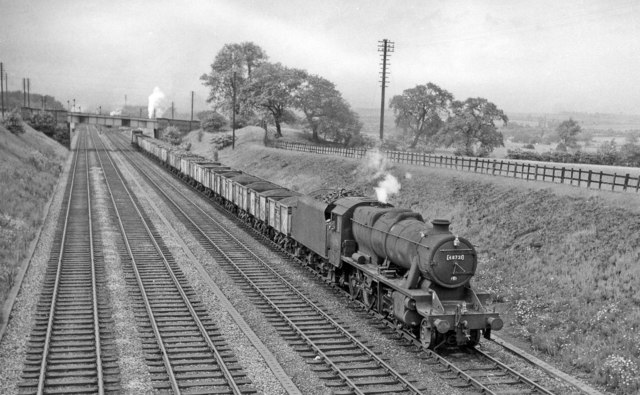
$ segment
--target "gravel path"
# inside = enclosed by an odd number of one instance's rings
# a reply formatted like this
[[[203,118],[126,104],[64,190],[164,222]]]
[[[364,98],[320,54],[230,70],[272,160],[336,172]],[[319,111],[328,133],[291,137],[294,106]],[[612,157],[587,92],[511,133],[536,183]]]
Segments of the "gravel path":
[[[33,325],[35,309],[39,296],[54,238],[56,228],[62,207],[63,199],[68,180],[70,167],[73,161],[73,152],[71,152],[58,181],[47,216],[44,222],[39,242],[35,249],[13,308],[6,331],[0,343],[0,394],[12,395],[17,393],[27,348],[27,343]],[[72,146],[76,143],[72,142]]]

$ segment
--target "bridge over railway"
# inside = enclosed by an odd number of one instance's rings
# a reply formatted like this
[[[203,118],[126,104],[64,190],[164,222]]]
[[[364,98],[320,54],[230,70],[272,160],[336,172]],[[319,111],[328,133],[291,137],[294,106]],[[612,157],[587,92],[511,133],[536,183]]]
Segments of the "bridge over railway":
[[[44,111],[53,114],[58,124],[66,124],[72,131],[79,125],[102,125],[107,127],[116,128],[122,127],[131,128],[140,128],[145,130],[145,134],[154,135],[155,131],[165,128],[170,125],[178,127],[181,131],[186,132],[192,130],[192,126],[199,127],[199,121],[192,121],[180,119],[164,118],[146,118],[127,115],[111,115],[51,109],[45,109],[30,107],[21,107],[22,117],[26,119],[30,117],[33,112]]]

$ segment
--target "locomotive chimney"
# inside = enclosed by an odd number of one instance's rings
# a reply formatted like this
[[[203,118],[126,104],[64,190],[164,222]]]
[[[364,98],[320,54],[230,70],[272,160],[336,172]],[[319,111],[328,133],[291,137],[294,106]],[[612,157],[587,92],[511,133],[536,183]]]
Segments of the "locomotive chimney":
[[[431,221],[433,228],[434,233],[449,233],[449,231],[450,221],[446,219],[435,219]]]

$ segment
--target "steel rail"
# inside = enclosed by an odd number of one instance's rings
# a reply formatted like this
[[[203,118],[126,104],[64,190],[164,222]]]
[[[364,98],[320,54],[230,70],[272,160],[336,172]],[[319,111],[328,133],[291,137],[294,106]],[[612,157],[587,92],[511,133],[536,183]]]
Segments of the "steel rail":
[[[118,222],[119,227],[123,237],[123,241],[128,254],[132,261],[132,268],[139,286],[145,307],[150,319],[150,323],[157,341],[167,373],[169,377],[170,384],[172,389],[175,394],[181,394],[167,351],[162,340],[162,336],[159,329],[139,272],[137,267],[135,258],[128,239],[127,234],[124,228],[123,222],[112,191],[111,186],[105,175],[105,182]],[[102,169],[105,169],[98,153],[97,157]]]
[[[49,310],[49,316],[45,338],[41,364],[38,380],[37,395],[44,394],[44,388],[46,380],[46,372],[49,352],[53,330],[55,313],[62,270],[62,265],[65,248],[65,244],[67,240],[67,233],[71,209],[71,203],[73,199],[73,193],[76,179],[77,165],[80,150],[77,143],[69,191],[69,196],[66,209],[62,235],[60,246],[61,249],[59,253],[56,270],[53,293],[52,292],[51,306]],[[83,137],[83,142],[86,150],[86,141]],[[88,172],[88,163],[87,165],[87,174]]]
[[[87,198],[89,218],[89,240],[91,264],[92,292],[92,298],[94,314],[94,335],[96,342],[96,361],[98,376],[98,391],[99,395],[104,395],[104,381],[102,369],[102,360],[100,338],[100,332],[98,312],[97,291],[97,285],[94,254],[94,244],[92,213],[89,164],[88,155],[88,151],[85,144],[86,171],[87,181]]]
[[[505,364],[501,362],[484,352],[475,348],[474,351],[480,355],[493,363],[501,369],[505,371],[519,380],[525,383],[533,388],[543,394],[549,395],[553,395],[553,392],[552,392],[531,380],[527,378],[523,375],[517,372]]]
[[[224,375],[234,394],[241,394],[241,391],[234,379],[231,373],[219,352],[217,348],[213,343],[200,319],[195,311],[186,294],[170,266],[164,254],[161,250],[140,211],[139,207],[135,203],[131,194],[119,170],[113,161],[103,142],[101,141],[111,165],[115,170],[127,194],[142,222],[151,242],[162,259],[163,263],[175,286],[187,307],[194,321],[198,327],[210,350],[212,352],[217,363]],[[135,269],[135,261],[127,242],[127,248],[134,263]],[[123,226],[121,225],[122,232],[126,235]],[[140,277],[136,267],[136,276]],[[100,159],[101,167],[103,161]],[[144,289],[144,285],[140,286]],[[145,304],[147,303],[145,298]]]
[[[341,326],[287,280],[278,273],[252,251],[242,242],[224,228],[222,224],[197,205],[191,202],[189,198],[172,185],[166,184],[191,204],[207,218],[219,227],[221,231],[234,241],[247,252],[293,293],[301,299],[327,322],[351,341],[364,353],[374,360],[378,365],[399,380],[401,385],[417,394],[422,392],[401,375],[392,367],[370,350],[359,340]],[[313,340],[309,339],[299,327],[289,319],[286,315],[246,274],[226,253],[219,248],[216,244],[164,191],[157,183],[152,180],[136,165],[130,160],[133,166],[150,181],[157,190],[191,223],[210,244],[214,248],[235,268],[256,291],[259,295],[277,311],[300,336],[304,338],[307,344],[312,347],[353,390],[358,394],[364,394],[352,380],[323,352],[314,344]]]

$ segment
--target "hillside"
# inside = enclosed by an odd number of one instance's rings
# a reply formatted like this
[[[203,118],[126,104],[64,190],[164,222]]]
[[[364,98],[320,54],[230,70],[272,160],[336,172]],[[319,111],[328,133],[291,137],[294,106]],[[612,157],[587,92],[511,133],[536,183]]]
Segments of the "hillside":
[[[304,193],[327,187],[361,188],[370,194],[386,172],[394,175],[402,184],[400,194],[391,197],[390,203],[420,212],[425,219],[446,218],[451,220],[453,232],[469,238],[477,245],[480,261],[475,286],[493,292],[497,306],[505,316],[506,327],[504,332],[553,359],[567,371],[577,369],[598,382],[631,394],[639,388],[640,326],[640,266],[640,202],[636,195],[591,191],[566,186],[530,183],[524,181],[437,169],[385,164],[379,161],[362,161],[266,148],[261,146],[262,134],[252,129],[238,131],[239,140],[234,151],[226,149],[218,153],[221,162]],[[193,142],[192,151],[206,152],[206,137],[201,143]]]
[[[0,126],[0,308],[4,302],[7,294],[12,285],[20,263],[27,257],[29,244],[34,238],[44,219],[43,209],[51,196],[69,151],[57,142],[36,131],[25,124],[25,134],[15,135]]]

